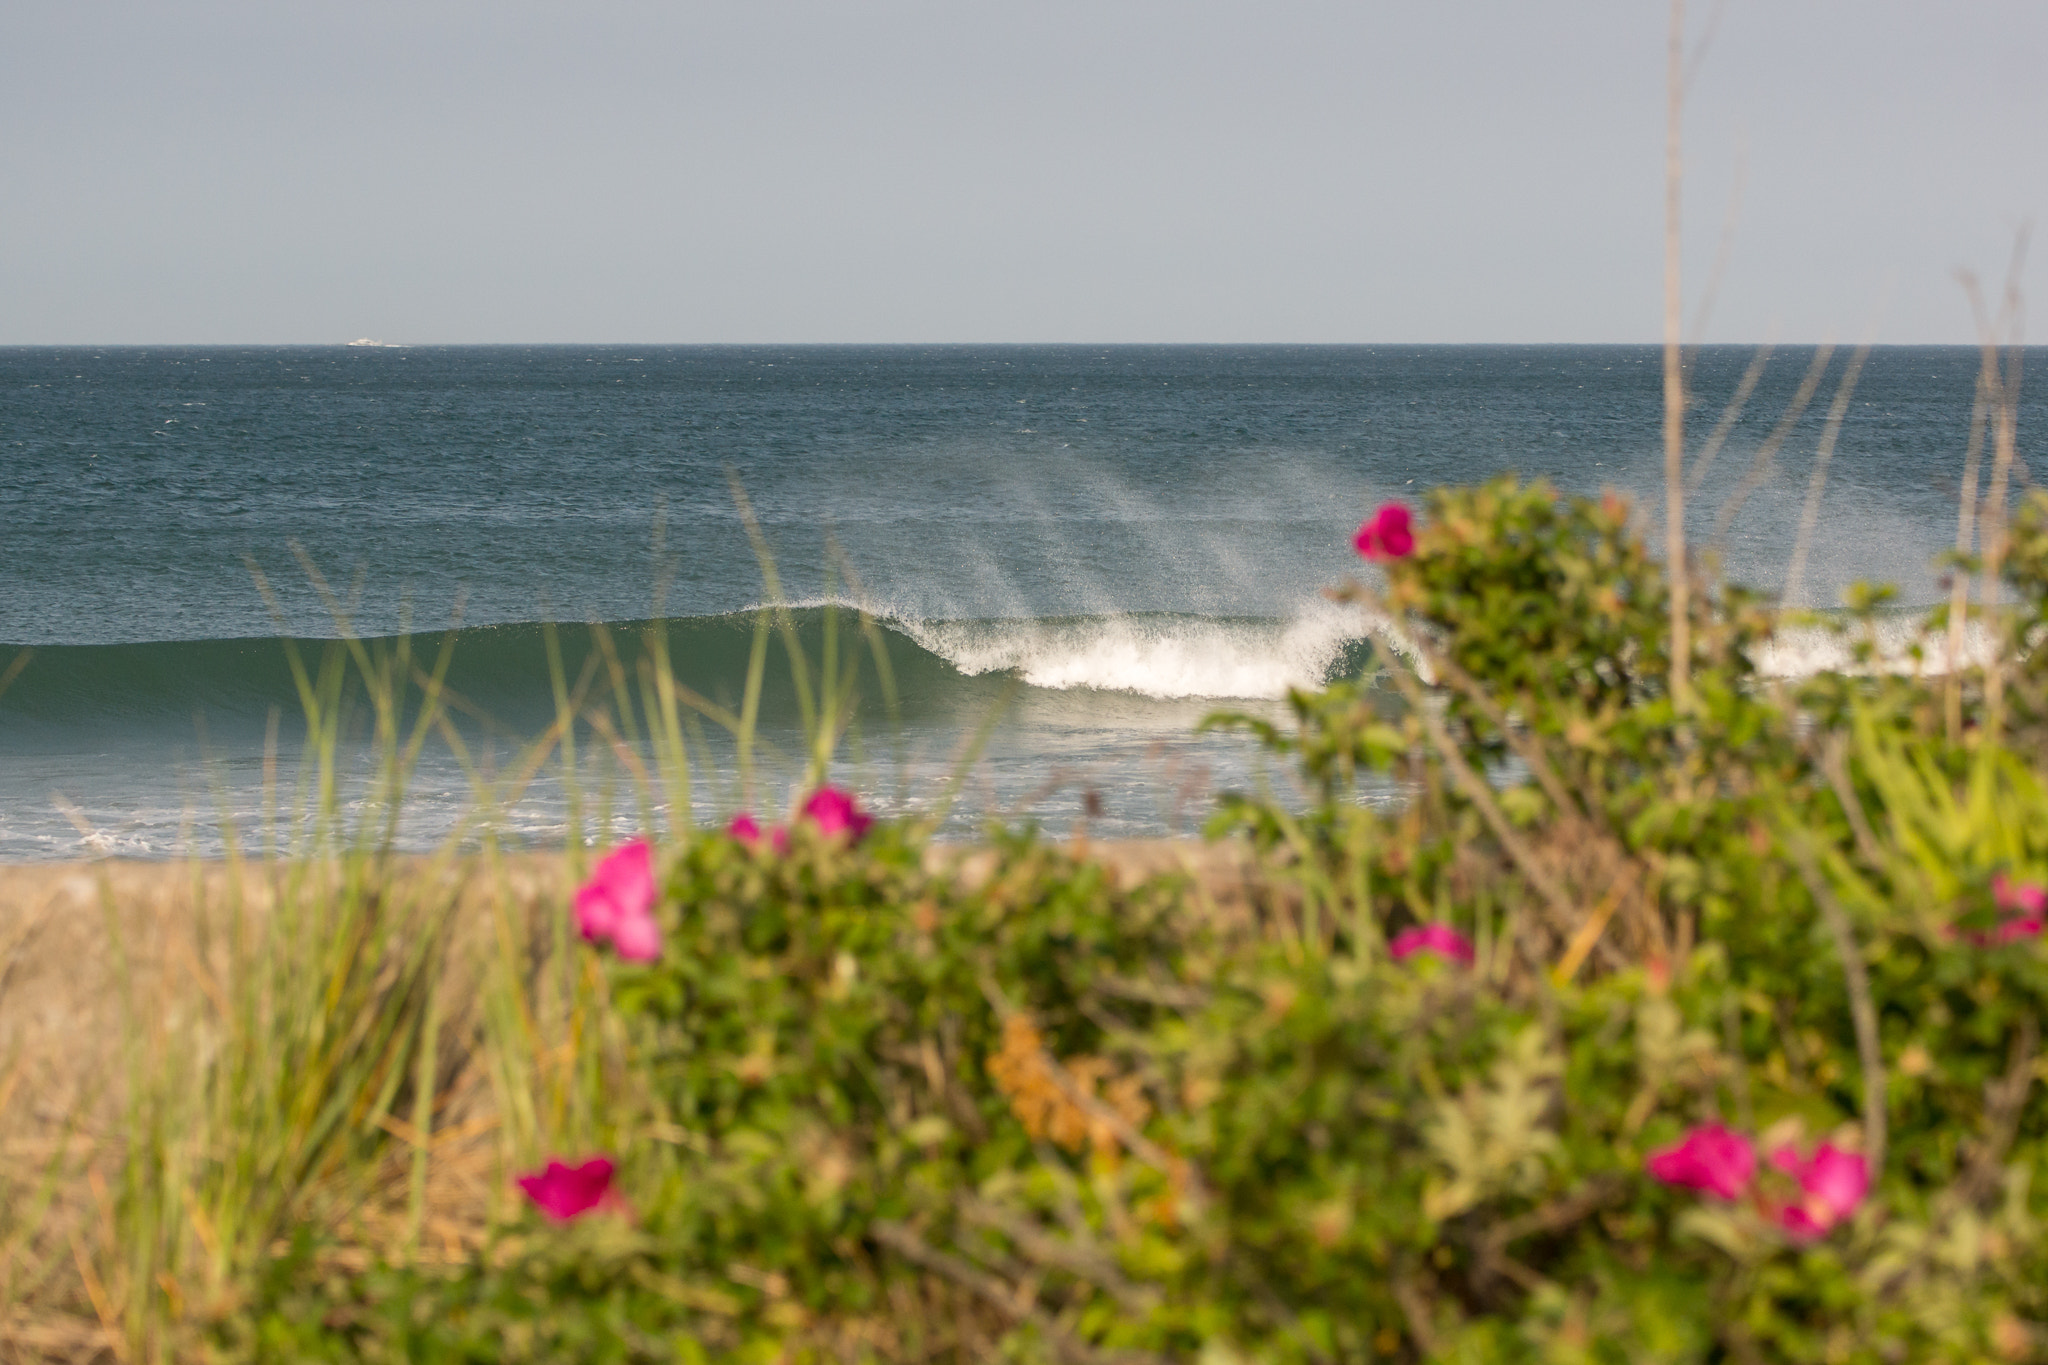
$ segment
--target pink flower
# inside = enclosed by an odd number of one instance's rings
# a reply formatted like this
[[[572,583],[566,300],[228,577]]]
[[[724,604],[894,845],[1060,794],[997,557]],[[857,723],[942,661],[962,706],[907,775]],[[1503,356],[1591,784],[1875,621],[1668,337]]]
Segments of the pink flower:
[[[2048,920],[2048,889],[2032,883],[2012,883],[2001,873],[1994,876],[1992,886],[1995,903],[2001,910],[2012,912],[2000,926],[1996,937],[1998,943],[2008,943],[2040,934]]]
[[[844,836],[847,843],[858,842],[872,823],[872,817],[859,809],[851,793],[827,786],[814,791],[801,808],[798,818],[809,820],[824,837],[832,839]],[[787,850],[791,831],[779,824],[765,834],[753,816],[744,812],[734,816],[727,826],[727,833],[744,845],[758,850],[765,842],[778,854]]]
[[[2005,920],[1996,932],[1995,941],[2001,945],[2040,935],[2046,922],[2041,914],[2026,914]]]
[[[1702,1190],[1727,1201],[1739,1197],[1754,1178],[1756,1159],[1752,1141],[1718,1123],[1696,1126],[1676,1145],[1649,1154],[1644,1166],[1657,1180],[1679,1187]]]
[[[2048,891],[2036,884],[2011,882],[2003,873],[1993,875],[1992,886],[1994,903],[2002,913],[2001,921],[1994,930],[1986,931],[1969,931],[1965,935],[1972,944],[1981,947],[2008,944],[2041,934],[2048,921]]]
[[[622,960],[644,963],[658,961],[661,956],[661,935],[659,923],[652,914],[643,914],[622,920],[614,929],[612,937],[613,946]]]
[[[872,823],[872,817],[859,810],[851,794],[830,786],[819,789],[808,798],[801,811],[802,816],[811,820],[821,834],[829,838],[845,834],[850,842],[858,842]]]
[[[1405,558],[1412,553],[1414,546],[1410,512],[1403,504],[1391,502],[1380,507],[1373,517],[1361,525],[1354,539],[1354,545],[1358,553],[1369,560]]]
[[[764,844],[772,848],[778,854],[787,851],[788,835],[786,828],[779,824],[764,833],[760,825],[750,813],[743,812],[734,816],[727,826],[727,833],[738,842],[751,849],[759,850]]]
[[[598,862],[588,881],[575,893],[574,908],[579,931],[587,941],[600,942],[614,937],[623,923],[649,917],[657,895],[651,864],[651,848],[645,839],[634,839]]]
[[[1870,1178],[1867,1160],[1860,1154],[1843,1151],[1824,1141],[1811,1158],[1802,1159],[1794,1147],[1787,1145],[1771,1153],[1772,1164],[1796,1180],[1804,1196],[1801,1202],[1778,1210],[1777,1220],[1796,1240],[1807,1241],[1817,1239],[1856,1210],[1868,1193]]]
[[[1449,926],[1442,924],[1431,924],[1410,928],[1395,936],[1389,945],[1394,961],[1402,961],[1419,952],[1432,952],[1449,961],[1468,967],[1474,963],[1474,951],[1469,939]]]
[[[2020,911],[2037,919],[2048,915],[2048,890],[2031,883],[2012,883],[2002,872],[1993,876],[1992,887],[1995,903],[2003,910]]]
[[[547,1217],[558,1222],[570,1221],[613,1200],[611,1184],[615,1169],[613,1160],[599,1155],[573,1168],[557,1160],[550,1160],[544,1170],[517,1178],[516,1183]]]

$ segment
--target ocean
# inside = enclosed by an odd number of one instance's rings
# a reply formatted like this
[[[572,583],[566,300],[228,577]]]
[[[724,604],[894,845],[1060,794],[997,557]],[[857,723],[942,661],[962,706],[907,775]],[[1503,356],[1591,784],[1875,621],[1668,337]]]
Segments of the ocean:
[[[969,836],[991,817],[1124,838],[1194,830],[1223,786],[1287,785],[1242,735],[1195,730],[1218,709],[1277,715],[1287,686],[1318,684],[1362,666],[1359,623],[1319,591],[1360,568],[1348,537],[1377,503],[1511,469],[1576,492],[1632,492],[1658,535],[1660,356],[1652,347],[1145,346],[0,348],[0,664],[34,650],[0,701],[0,860],[219,853],[230,839],[252,846],[289,810],[305,724],[285,645],[312,661],[344,633],[387,653],[401,635],[430,662],[449,636],[461,748],[427,739],[397,837],[411,849],[477,833],[479,782],[500,783],[489,822],[512,842],[560,842],[572,800],[557,771],[502,786],[556,713],[549,637],[573,686],[603,638],[631,656],[659,628],[680,678],[710,705],[739,709],[765,580],[734,493],[751,503],[812,662],[835,630],[841,660],[861,651],[861,701],[834,773],[882,811],[941,810],[947,834]],[[1842,427],[1807,573],[1808,601],[1826,607],[1855,579],[1892,581],[1909,604],[1936,598],[1935,554],[1950,543],[1978,354],[1967,348],[1880,348],[1871,354]],[[1727,576],[1769,591],[1783,583],[1812,461],[1846,348],[1726,539]],[[743,802],[772,812],[791,796],[802,750],[800,703],[778,643],[771,654],[754,788],[741,790],[732,741],[702,719],[693,815],[713,822]],[[1702,538],[1806,371],[1811,348],[1780,347],[1694,501],[1692,535]],[[620,751],[583,726],[579,817],[591,838],[611,838],[645,819]],[[1754,353],[1706,347],[1695,358],[1694,443],[1710,429]],[[875,620],[896,687],[886,699],[855,609]],[[341,748],[358,773],[364,765],[360,706]],[[2022,453],[2044,414],[2036,398],[2021,411]]]

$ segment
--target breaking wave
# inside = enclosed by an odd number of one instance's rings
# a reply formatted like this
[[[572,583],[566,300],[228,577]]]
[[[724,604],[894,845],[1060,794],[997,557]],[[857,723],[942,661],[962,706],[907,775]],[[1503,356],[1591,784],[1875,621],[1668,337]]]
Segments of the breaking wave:
[[[931,709],[980,700],[1007,678],[1052,691],[1096,690],[1162,699],[1277,699],[1291,686],[1314,686],[1358,672],[1369,657],[1354,616],[1319,603],[1283,620],[1170,614],[950,620],[874,618],[893,679],[905,708]],[[260,718],[275,707],[295,716],[300,706],[289,657],[294,650],[311,668],[336,640],[298,636],[40,647],[0,701],[0,721],[36,725],[113,725],[171,720],[189,729],[195,712]],[[601,653],[600,633],[630,671],[655,638],[663,636],[677,678],[713,701],[737,702],[744,689],[759,614],[749,611],[671,620],[469,626],[456,630],[446,686],[476,710],[508,723],[551,716],[554,704],[546,635],[554,632],[570,679]],[[800,648],[815,667],[833,634],[841,660],[869,651],[852,610],[808,603],[787,611]],[[795,702],[779,628],[764,679],[764,715]],[[372,653],[404,650],[429,667],[447,637],[423,633],[362,641]],[[0,666],[15,651],[0,645]]]
[[[1355,610],[1315,601],[1282,618],[1153,613],[1061,617],[960,619],[871,618],[906,716],[982,704],[1006,683],[1060,693],[1098,692],[1169,701],[1278,699],[1292,687],[1314,687],[1358,674],[1371,665],[1371,648]],[[195,714],[262,718],[275,708],[296,717],[300,701],[288,658],[293,650],[311,666],[338,642],[320,637],[261,637],[39,648],[0,700],[0,723],[15,728],[174,723],[189,733]],[[611,647],[631,675],[641,654],[662,635],[677,679],[713,701],[736,706],[743,694],[759,614],[753,610],[652,622],[473,625],[456,631],[446,685],[473,711],[510,725],[545,726],[555,713],[546,634],[554,633],[571,680]],[[1771,678],[1860,669],[1857,629],[1787,626],[1757,652],[1758,671]],[[844,604],[811,603],[789,607],[786,619],[813,668],[831,636],[842,662],[859,650],[870,680],[860,690],[874,699],[872,645]],[[1916,618],[1883,617],[1874,625],[1876,669],[1932,674],[1946,671],[1947,641],[1927,635]],[[797,702],[777,627],[764,680],[763,718],[792,715]],[[372,652],[404,649],[429,666],[447,637],[422,633],[363,641]],[[1984,663],[1992,646],[1992,633],[1972,621],[1962,647],[1965,666]],[[0,670],[17,650],[0,645]]]

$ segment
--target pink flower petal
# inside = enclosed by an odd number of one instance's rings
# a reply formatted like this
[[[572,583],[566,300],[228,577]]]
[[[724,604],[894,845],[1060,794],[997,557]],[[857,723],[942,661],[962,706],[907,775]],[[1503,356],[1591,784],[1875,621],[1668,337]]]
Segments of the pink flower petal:
[[[1400,558],[1412,553],[1414,543],[1412,534],[1410,513],[1406,507],[1398,503],[1391,503],[1382,507],[1377,515],[1377,537],[1382,553],[1389,557]]]
[[[1831,1224],[1817,1219],[1804,1206],[1792,1205],[1779,1210],[1776,1216],[1777,1223],[1796,1241],[1807,1242],[1817,1240],[1826,1234]]]
[[[600,1155],[571,1168],[559,1160],[550,1160],[544,1170],[518,1178],[516,1183],[542,1212],[555,1221],[570,1221],[603,1204],[609,1192],[615,1168],[611,1159]]]
[[[2044,927],[2044,917],[2037,913],[2028,913],[2006,920],[1996,932],[1996,941],[2002,945],[2041,935]]]
[[[1754,1177],[1756,1161],[1753,1143],[1747,1138],[1717,1123],[1695,1127],[1676,1145],[1651,1153],[1644,1164],[1651,1175],[1666,1184],[1700,1190],[1729,1201],[1740,1196]]]
[[[619,956],[626,961],[651,962],[659,960],[661,953],[661,935],[658,921],[650,914],[628,917],[617,924],[613,932],[613,944]]]
[[[1419,952],[1432,952],[1445,959],[1467,967],[1473,964],[1475,957],[1472,944],[1464,935],[1445,924],[1431,924],[1409,928],[1396,936],[1389,944],[1394,961],[1402,961]]]
[[[804,804],[801,814],[812,822],[822,834],[829,838],[846,834],[851,842],[857,842],[872,824],[872,818],[858,809],[854,798],[850,793],[828,786],[815,791]]]
[[[1771,1154],[1771,1163],[1798,1181],[1803,1197],[1800,1203],[1778,1211],[1777,1222],[1798,1240],[1813,1240],[1852,1214],[1868,1194],[1871,1179],[1867,1161],[1861,1154],[1846,1151],[1824,1141],[1811,1158],[1802,1158],[1793,1146],[1782,1146]]]
[[[2034,916],[2048,915],[2048,890],[2034,883],[2013,883],[2002,872],[1994,876],[1992,883],[1995,902],[2002,909],[2023,911]]]
[[[1802,1188],[1810,1197],[1822,1201],[1839,1218],[1848,1217],[1868,1195],[1870,1184],[1869,1164],[1862,1154],[1841,1150],[1824,1141],[1798,1178]]]
[[[1353,540],[1354,547],[1359,554],[1369,559],[1403,558],[1412,553],[1414,545],[1410,513],[1404,505],[1396,502],[1383,505],[1372,518],[1361,525]]]
[[[2048,920],[2048,890],[2031,883],[2014,883],[2003,872],[1993,875],[1991,886],[1994,903],[2002,913],[2000,922],[1989,930],[1960,930],[1952,926],[1948,931],[1952,937],[1959,936],[1978,948],[2007,945],[2039,935]]]
[[[763,840],[762,831],[757,821],[750,813],[742,812],[733,816],[727,827],[727,834],[737,841],[750,847],[759,845]]]
[[[619,918],[616,905],[607,889],[586,882],[574,895],[574,914],[580,936],[589,942],[603,942],[610,938]]]
[[[624,920],[649,913],[657,897],[651,862],[651,847],[645,839],[636,839],[625,844],[600,861],[575,896],[575,911],[580,934],[590,941],[601,941],[613,934]]]

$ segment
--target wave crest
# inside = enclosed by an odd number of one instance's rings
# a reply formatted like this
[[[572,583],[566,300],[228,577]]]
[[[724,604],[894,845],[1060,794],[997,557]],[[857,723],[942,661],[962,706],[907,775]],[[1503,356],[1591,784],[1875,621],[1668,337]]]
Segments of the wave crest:
[[[1362,639],[1354,615],[1333,607],[1312,607],[1284,620],[1143,615],[1039,620],[896,622],[906,635],[968,676],[1011,671],[1029,685],[1048,689],[1121,691],[1159,698],[1269,699],[1284,696],[1288,688],[1321,686],[1348,661]]]

